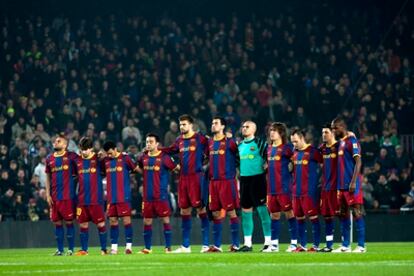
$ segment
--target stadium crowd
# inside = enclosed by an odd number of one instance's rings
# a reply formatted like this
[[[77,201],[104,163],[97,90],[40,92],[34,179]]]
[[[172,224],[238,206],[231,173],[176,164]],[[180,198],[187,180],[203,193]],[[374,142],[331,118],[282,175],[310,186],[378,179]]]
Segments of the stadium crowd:
[[[366,210],[397,209],[409,210],[414,207],[413,154],[407,151],[400,142],[400,135],[413,134],[412,119],[414,114],[413,67],[414,31],[411,18],[405,12],[393,20],[390,29],[380,21],[381,14],[375,8],[369,11],[346,9],[340,11],[324,6],[325,17],[282,11],[271,16],[240,16],[235,13],[225,18],[188,16],[185,20],[166,15],[155,18],[148,16],[124,16],[117,14],[77,19],[66,15],[12,17],[0,15],[0,221],[49,219],[45,188],[45,158],[51,151],[51,138],[62,131],[70,139],[69,150],[77,151],[80,137],[87,136],[95,140],[95,149],[100,150],[105,140],[118,141],[117,147],[135,157],[139,154],[146,132],[152,132],[164,138],[163,145],[171,145],[178,135],[177,117],[187,112],[196,118],[196,125],[201,132],[208,133],[211,120],[216,115],[224,115],[231,131],[237,136],[241,122],[247,119],[255,119],[263,136],[269,121],[283,121],[290,127],[298,126],[307,130],[307,139],[315,145],[320,144],[321,127],[339,114],[346,118],[351,129],[361,141],[364,179],[363,185]],[[140,216],[140,176],[132,178],[134,215]]]

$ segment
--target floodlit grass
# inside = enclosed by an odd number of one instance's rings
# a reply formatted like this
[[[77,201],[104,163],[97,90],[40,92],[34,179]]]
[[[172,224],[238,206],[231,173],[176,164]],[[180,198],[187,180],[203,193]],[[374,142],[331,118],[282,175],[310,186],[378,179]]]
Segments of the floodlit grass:
[[[135,246],[133,255],[120,254],[115,256],[100,256],[98,248],[91,248],[88,256],[65,256],[57,257],[51,256],[55,249],[14,249],[0,250],[0,274],[58,274],[97,275],[101,274],[110,275],[120,274],[129,275],[192,275],[274,275],[285,274],[307,275],[311,274],[318,275],[324,274],[337,275],[414,275],[414,243],[368,243],[368,252],[364,254],[348,253],[337,254],[329,253],[285,253],[286,245],[281,246],[282,253],[259,253],[260,245],[254,245],[255,253],[230,253],[204,254],[198,253],[200,246],[192,246],[193,254],[165,254],[162,247],[154,247],[151,255],[136,254],[140,250]]]

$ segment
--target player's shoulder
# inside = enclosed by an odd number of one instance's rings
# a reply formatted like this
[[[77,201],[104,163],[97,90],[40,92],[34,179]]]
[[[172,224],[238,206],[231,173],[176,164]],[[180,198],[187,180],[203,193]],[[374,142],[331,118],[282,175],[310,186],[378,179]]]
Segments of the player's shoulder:
[[[70,159],[75,159],[75,160],[80,156],[76,153],[71,151],[69,151],[68,150],[67,155]]]

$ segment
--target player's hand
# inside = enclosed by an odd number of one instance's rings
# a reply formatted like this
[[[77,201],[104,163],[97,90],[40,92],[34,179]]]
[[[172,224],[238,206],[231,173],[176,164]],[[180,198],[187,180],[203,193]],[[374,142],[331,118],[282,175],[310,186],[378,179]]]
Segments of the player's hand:
[[[347,131],[347,136],[356,137],[355,133],[351,131]]]
[[[268,164],[266,163],[264,163],[263,168],[265,171],[267,170],[268,166]]]
[[[50,207],[54,206],[53,205],[53,201],[51,196],[49,195],[47,195],[47,202]]]
[[[100,150],[97,154],[98,158],[101,159],[106,157],[106,152],[102,150]]]
[[[179,164],[174,168],[173,172],[174,170],[175,173],[179,173],[179,172],[181,168]]]
[[[350,184],[349,188],[349,192],[354,193],[356,189],[356,184],[353,180]]]

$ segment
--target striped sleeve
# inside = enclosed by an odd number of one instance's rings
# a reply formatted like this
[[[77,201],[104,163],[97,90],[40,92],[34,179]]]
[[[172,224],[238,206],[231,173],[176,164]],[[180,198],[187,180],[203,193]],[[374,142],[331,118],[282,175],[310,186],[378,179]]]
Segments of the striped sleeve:
[[[268,145],[266,141],[264,139],[258,138],[257,137],[256,141],[259,151],[259,152],[261,156],[264,160],[267,160],[267,149]]]

